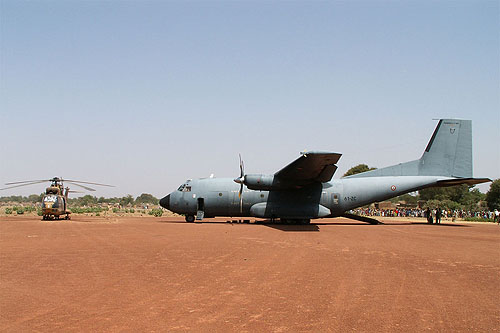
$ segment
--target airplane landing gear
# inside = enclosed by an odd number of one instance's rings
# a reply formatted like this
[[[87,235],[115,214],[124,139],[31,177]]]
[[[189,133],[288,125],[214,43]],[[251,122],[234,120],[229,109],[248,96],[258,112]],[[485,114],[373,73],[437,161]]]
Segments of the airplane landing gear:
[[[186,222],[190,222],[191,223],[195,221],[195,216],[193,215],[186,215],[185,218]]]

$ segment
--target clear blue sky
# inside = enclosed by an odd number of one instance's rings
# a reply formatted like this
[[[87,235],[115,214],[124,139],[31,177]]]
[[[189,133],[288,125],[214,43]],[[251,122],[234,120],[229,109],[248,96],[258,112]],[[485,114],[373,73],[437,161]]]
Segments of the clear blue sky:
[[[238,153],[242,152],[248,173],[273,173],[299,156],[301,150],[325,150],[343,153],[336,178],[358,163],[380,167],[419,158],[436,125],[434,118],[452,117],[473,120],[474,176],[500,178],[500,30],[498,1],[456,1],[250,2],[82,1],[0,1],[0,182],[49,178],[56,176],[114,184],[115,188],[90,193],[97,196],[139,195],[144,192],[160,197],[175,189],[184,179],[210,176],[235,177],[239,174]],[[4,191],[0,195],[41,193],[44,185]]]

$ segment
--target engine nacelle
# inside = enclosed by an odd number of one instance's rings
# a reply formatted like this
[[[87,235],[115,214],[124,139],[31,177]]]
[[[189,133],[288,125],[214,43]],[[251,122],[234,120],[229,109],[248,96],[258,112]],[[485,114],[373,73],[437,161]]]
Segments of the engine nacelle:
[[[249,189],[254,190],[281,190],[295,188],[296,184],[289,183],[278,178],[273,175],[253,174],[246,174],[245,177],[244,183]]]

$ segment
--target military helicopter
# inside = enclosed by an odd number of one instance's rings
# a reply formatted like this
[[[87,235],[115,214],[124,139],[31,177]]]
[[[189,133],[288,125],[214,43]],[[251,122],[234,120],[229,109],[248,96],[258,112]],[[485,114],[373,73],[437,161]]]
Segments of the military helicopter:
[[[67,201],[69,193],[80,193],[77,191],[70,191],[68,186],[65,189],[63,182],[65,182],[82,188],[89,191],[95,191],[95,189],[80,184],[87,184],[111,187],[114,187],[111,185],[76,180],[64,179],[57,177],[51,179],[24,181],[7,183],[4,185],[15,185],[0,189],[3,190],[47,182],[51,182],[50,186],[46,188],[45,194],[42,200],[42,208],[43,220],[61,219],[61,216],[64,216],[64,219],[69,220],[70,218],[71,211],[67,209]]]

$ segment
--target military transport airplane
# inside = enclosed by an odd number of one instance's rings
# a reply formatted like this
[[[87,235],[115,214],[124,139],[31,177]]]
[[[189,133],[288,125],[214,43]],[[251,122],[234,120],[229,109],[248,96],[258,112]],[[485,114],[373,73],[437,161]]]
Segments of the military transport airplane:
[[[194,180],[188,180],[176,190],[160,200],[160,205],[176,213],[184,214],[187,222],[215,216],[234,217],[253,217],[275,219],[290,223],[309,223],[311,219],[345,216],[349,210],[425,188],[451,186],[462,184],[472,185],[492,181],[487,178],[472,178],[472,129],[471,120],[441,119],[438,124],[421,158],[416,160],[337,179],[332,180],[341,154],[326,152],[303,152],[300,157],[273,175],[253,174],[245,174],[243,164],[240,156],[240,177],[235,179],[227,178],[209,178]]]

